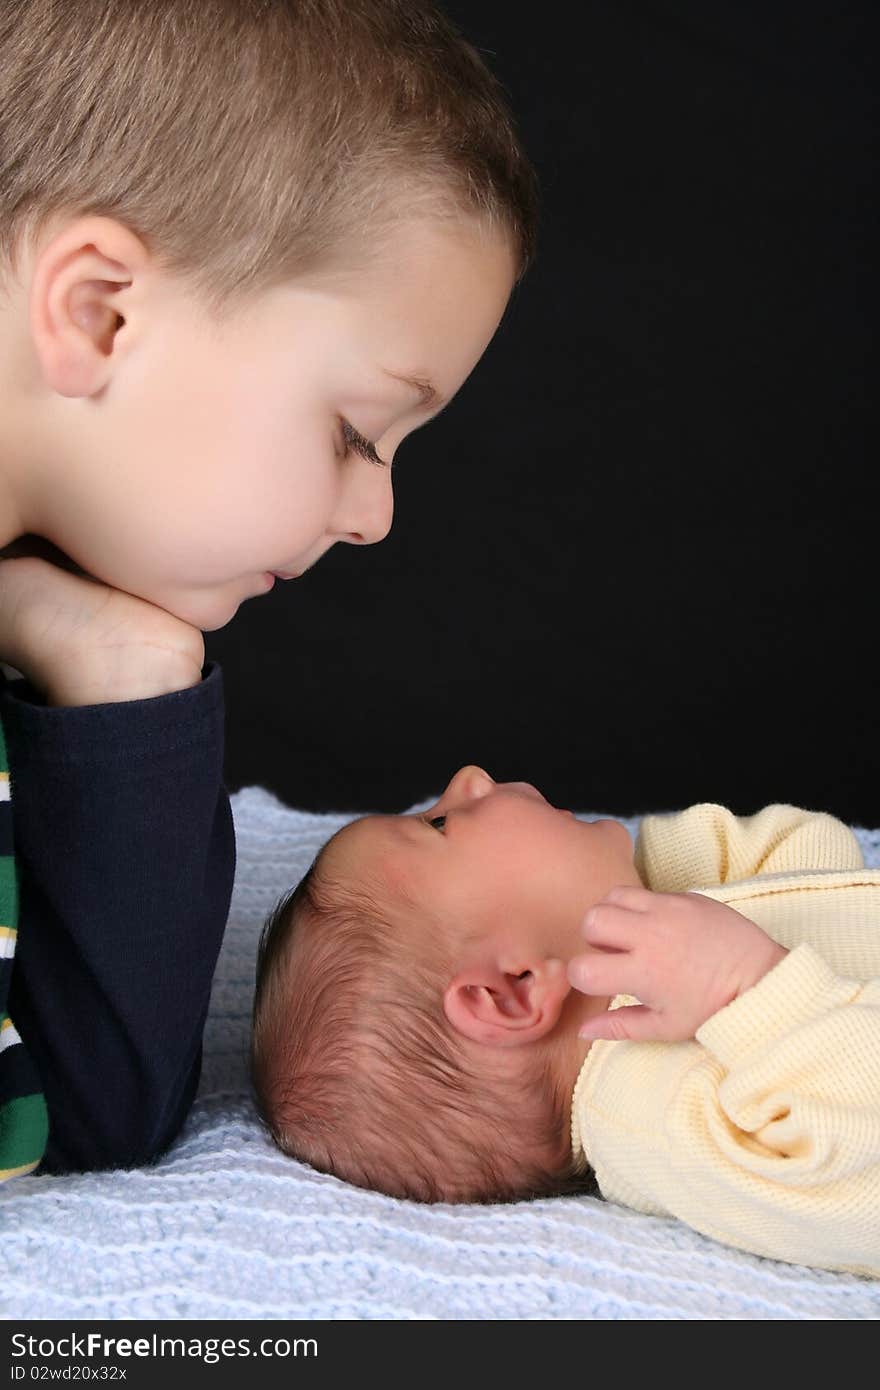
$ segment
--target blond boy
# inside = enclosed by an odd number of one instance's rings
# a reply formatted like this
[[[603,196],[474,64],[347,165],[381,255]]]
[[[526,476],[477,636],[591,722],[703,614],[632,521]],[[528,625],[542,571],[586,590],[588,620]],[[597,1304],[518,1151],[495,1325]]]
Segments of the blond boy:
[[[534,247],[534,182],[500,93],[480,59],[431,5],[397,0],[146,0],[134,6],[118,0],[12,0],[0,18],[0,546],[34,535],[56,547],[92,580],[68,574],[55,594],[46,560],[7,559],[0,655],[31,679],[0,699],[7,736],[17,870],[7,846],[7,881],[22,880],[20,943],[15,893],[6,896],[4,981],[49,1104],[49,1159],[61,1167],[150,1158],[173,1138],[193,1093],[207,993],[228,904],[234,850],[222,781],[222,692],[217,668],[202,669],[201,632],[226,624],[242,602],[311,567],[334,543],[373,544],[392,524],[391,462],[401,442],[454,395],[487,346]],[[7,1018],[13,1101],[22,1098],[21,1041]],[[152,739],[165,738],[157,769],[147,770]],[[84,627],[68,622],[80,599],[90,613]],[[92,1144],[91,1125],[101,1111],[102,1141]],[[186,747],[197,760],[175,775]],[[174,826],[188,850],[176,859]],[[5,1171],[34,1166],[31,1153]]]

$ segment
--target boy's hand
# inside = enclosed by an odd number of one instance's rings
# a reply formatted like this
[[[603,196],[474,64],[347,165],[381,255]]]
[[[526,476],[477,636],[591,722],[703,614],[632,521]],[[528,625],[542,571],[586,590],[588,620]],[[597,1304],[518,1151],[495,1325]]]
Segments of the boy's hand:
[[[648,1041],[676,1041],[690,1039],[707,1019],[756,983],[788,953],[748,919],[726,905],[696,893],[656,893],[640,887],[615,887],[586,914],[582,931],[592,950],[571,959],[568,968],[569,983],[586,994],[604,996],[631,994],[642,1002],[637,1006],[626,1006],[594,1016],[579,1031],[579,1036],[594,1039]]]
[[[52,706],[76,706],[142,699],[186,689],[199,683],[204,662],[203,634],[160,608],[90,578],[62,556],[63,568],[43,557],[55,550],[44,543],[25,545],[17,543],[0,553],[0,658],[24,674]]]

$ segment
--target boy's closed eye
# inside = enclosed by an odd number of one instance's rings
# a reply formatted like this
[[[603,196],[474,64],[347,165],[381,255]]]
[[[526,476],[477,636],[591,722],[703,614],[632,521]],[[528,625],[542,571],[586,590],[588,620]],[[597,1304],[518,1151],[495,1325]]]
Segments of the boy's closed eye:
[[[358,454],[372,464],[382,467],[390,467],[389,463],[379,457],[374,444],[368,440],[343,419],[342,424],[342,430],[344,445],[344,452],[347,456],[353,452]]]

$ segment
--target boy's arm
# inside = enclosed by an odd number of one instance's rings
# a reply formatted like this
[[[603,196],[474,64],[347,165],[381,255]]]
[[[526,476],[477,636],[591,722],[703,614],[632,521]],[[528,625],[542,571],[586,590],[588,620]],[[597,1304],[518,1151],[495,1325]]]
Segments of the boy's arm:
[[[640,824],[635,850],[635,866],[645,886],[657,892],[677,892],[751,878],[758,875],[807,870],[862,868],[863,856],[853,831],[834,816],[785,804],[773,804],[750,816],[737,816],[721,805],[703,802],[673,815],[645,815]]]
[[[39,1073],[51,1115],[46,1167],[56,1170],[126,1165],[150,1160],[169,1144],[182,1124],[197,1085],[202,1035],[211,982],[227,916],[234,869],[234,838],[229,803],[222,783],[223,695],[220,669],[205,668],[202,635],[164,611],[36,557],[0,559],[0,656],[29,678],[0,685],[0,712],[6,733],[13,795],[15,849],[20,878],[19,928],[9,1010]]]

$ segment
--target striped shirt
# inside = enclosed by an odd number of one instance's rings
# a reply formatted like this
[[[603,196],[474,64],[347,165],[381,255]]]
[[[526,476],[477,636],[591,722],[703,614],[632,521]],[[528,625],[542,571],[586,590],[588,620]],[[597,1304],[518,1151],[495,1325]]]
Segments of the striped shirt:
[[[3,726],[0,720],[0,1181],[34,1170],[42,1158],[48,1137],[47,1109],[36,1072],[7,1011],[18,924],[18,887],[13,838],[11,784]]]

